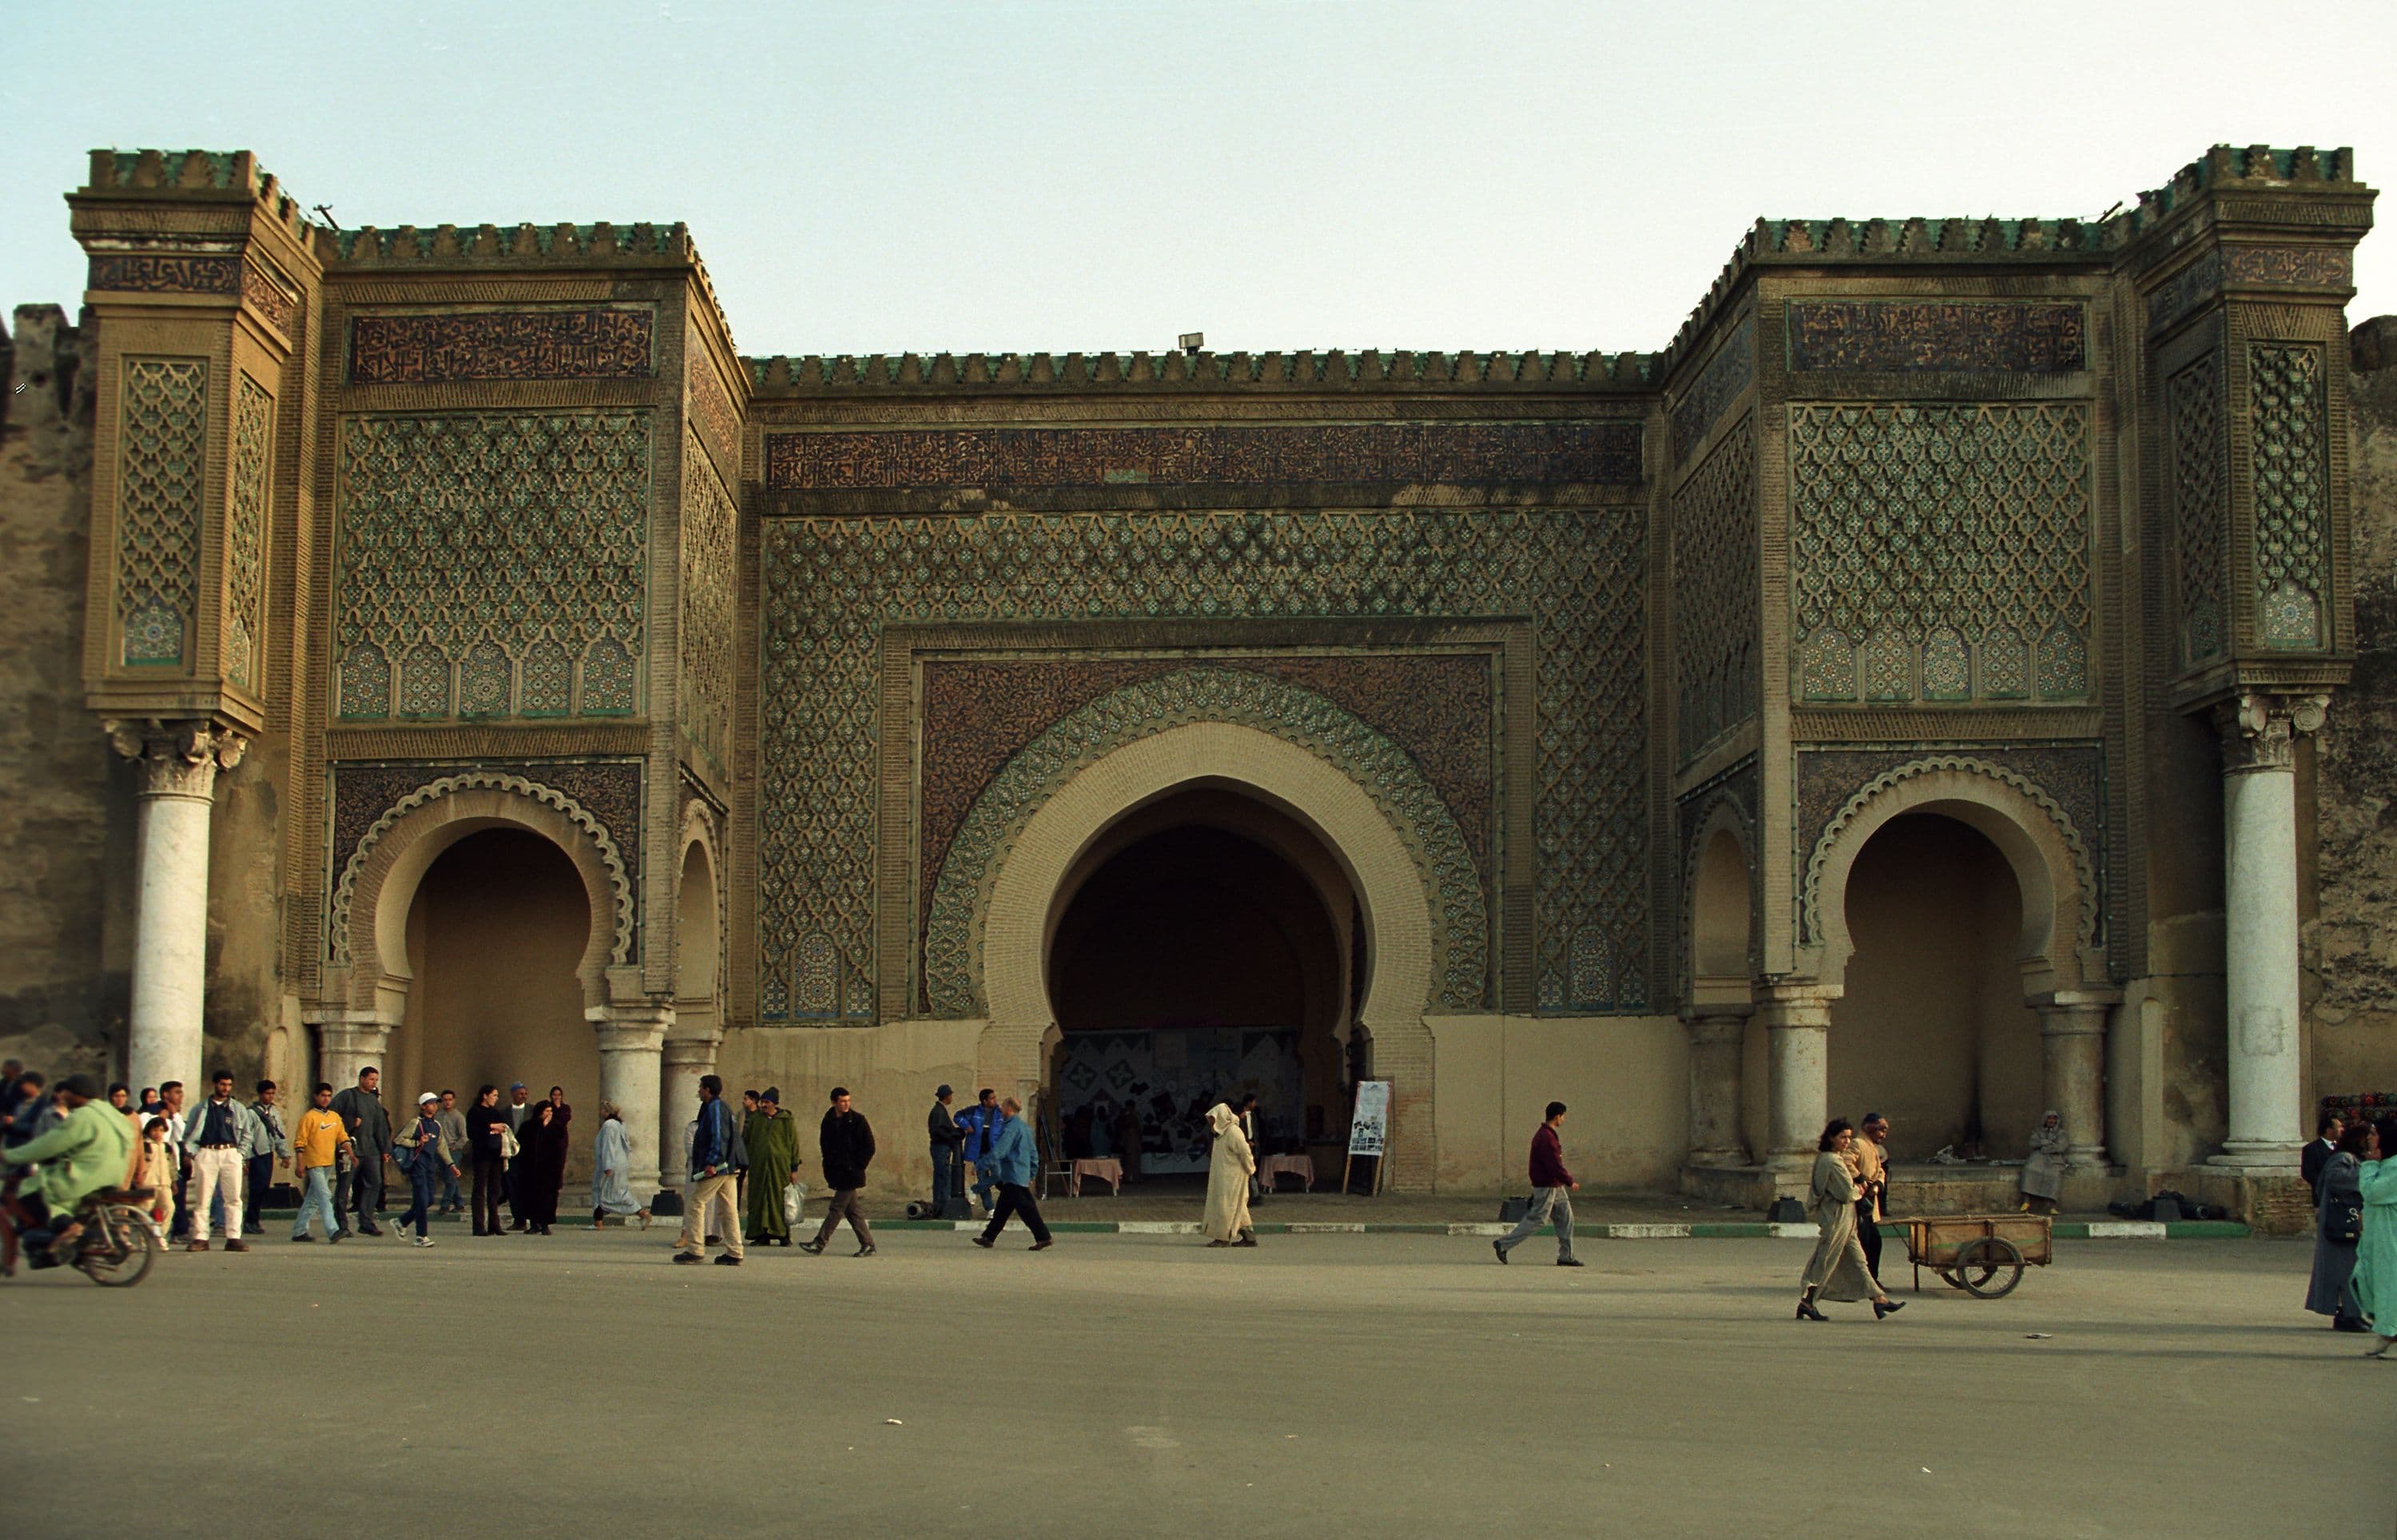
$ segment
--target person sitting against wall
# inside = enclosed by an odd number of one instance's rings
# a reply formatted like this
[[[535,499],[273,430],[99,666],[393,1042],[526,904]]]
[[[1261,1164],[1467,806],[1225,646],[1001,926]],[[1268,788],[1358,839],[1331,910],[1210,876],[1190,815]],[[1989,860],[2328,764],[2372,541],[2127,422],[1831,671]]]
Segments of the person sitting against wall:
[[[2070,1140],[2056,1110],[2045,1112],[2041,1128],[2033,1134],[2020,1178],[2021,1208],[2024,1212],[2056,1213]]]

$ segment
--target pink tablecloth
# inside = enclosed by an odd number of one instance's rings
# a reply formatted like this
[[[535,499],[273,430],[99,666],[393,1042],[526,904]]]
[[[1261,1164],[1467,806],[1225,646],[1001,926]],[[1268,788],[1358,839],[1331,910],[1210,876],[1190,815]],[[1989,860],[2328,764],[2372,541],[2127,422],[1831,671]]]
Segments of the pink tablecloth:
[[[1301,1154],[1292,1155],[1266,1156],[1260,1163],[1259,1174],[1269,1190],[1278,1175],[1287,1173],[1301,1175],[1306,1190],[1311,1192],[1315,1171],[1311,1157]]]
[[[1120,1161],[1112,1158],[1078,1159],[1071,1163],[1068,1185],[1069,1196],[1079,1198],[1081,1180],[1085,1175],[1109,1182],[1112,1195],[1119,1196],[1122,1170]]]

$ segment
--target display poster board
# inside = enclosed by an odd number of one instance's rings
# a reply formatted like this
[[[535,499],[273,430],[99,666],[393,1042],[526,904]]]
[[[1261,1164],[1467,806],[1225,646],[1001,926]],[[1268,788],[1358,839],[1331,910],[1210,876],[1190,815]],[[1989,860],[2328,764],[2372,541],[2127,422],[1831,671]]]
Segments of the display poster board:
[[[1364,1081],[1357,1083],[1347,1149],[1348,1155],[1379,1158],[1385,1154],[1392,1082],[1386,1081]]]

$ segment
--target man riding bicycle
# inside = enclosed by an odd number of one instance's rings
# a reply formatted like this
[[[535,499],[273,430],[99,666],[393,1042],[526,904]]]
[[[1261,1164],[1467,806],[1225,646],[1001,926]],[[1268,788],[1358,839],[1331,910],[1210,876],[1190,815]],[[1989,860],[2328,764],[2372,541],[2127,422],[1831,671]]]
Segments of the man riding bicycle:
[[[38,1267],[53,1265],[55,1245],[68,1251],[82,1228],[77,1215],[85,1198],[126,1182],[134,1148],[131,1120],[98,1100],[97,1086],[88,1076],[69,1075],[56,1089],[68,1109],[65,1122],[21,1145],[0,1151],[0,1168],[41,1163],[35,1191],[20,1194],[16,1201],[30,1219],[20,1238]]]

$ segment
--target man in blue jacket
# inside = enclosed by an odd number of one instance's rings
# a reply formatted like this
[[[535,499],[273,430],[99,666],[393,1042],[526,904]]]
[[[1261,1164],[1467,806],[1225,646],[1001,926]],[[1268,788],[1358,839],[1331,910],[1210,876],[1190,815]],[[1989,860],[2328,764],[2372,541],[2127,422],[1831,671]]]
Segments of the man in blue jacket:
[[[974,1174],[972,1189],[985,1215],[995,1212],[992,1148],[1001,1115],[993,1089],[984,1087],[979,1093],[977,1106],[957,1116],[957,1124],[966,1136],[959,1156],[972,1165]]]
[[[978,1246],[990,1250],[1011,1216],[1020,1213],[1034,1237],[1033,1252],[1049,1248],[1053,1241],[1039,1213],[1031,1188],[1036,1163],[1034,1143],[1027,1121],[1022,1117],[1021,1102],[1011,1096],[999,1103],[997,1131],[992,1136],[988,1168],[977,1166],[977,1178],[987,1175],[996,1180],[999,1189],[998,1203],[985,1230],[974,1240]]]
[[[719,1204],[722,1211],[721,1233],[726,1250],[715,1262],[720,1266],[739,1266],[745,1255],[737,1204],[737,1162],[734,1125],[729,1109],[722,1105],[722,1080],[712,1072],[700,1079],[700,1113],[693,1126],[689,1159],[690,1198],[674,1261],[681,1265],[703,1262],[711,1212]]]

